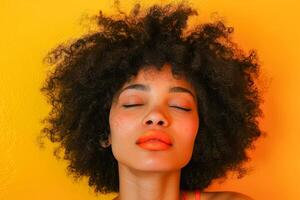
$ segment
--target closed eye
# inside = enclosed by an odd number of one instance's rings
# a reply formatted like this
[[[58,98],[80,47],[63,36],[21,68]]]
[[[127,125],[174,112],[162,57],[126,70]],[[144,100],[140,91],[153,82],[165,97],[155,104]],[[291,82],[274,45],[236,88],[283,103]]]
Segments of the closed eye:
[[[185,108],[177,106],[170,106],[172,107],[180,109],[188,112],[192,110],[188,108]],[[127,108],[131,107],[140,106],[144,104],[132,104],[130,105],[123,105],[123,107]]]
[[[132,104],[130,105],[123,105],[123,107],[127,107],[125,108],[130,107],[131,107],[143,105],[144,104]]]
[[[173,107],[186,111],[191,111],[191,109],[181,107],[175,106],[170,106]]]

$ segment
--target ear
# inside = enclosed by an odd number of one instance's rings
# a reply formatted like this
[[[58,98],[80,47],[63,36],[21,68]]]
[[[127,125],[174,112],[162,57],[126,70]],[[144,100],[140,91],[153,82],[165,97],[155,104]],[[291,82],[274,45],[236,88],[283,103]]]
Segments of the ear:
[[[102,148],[106,148],[110,146],[111,144],[111,134],[109,132],[108,136],[108,139],[103,141],[99,140],[99,143]]]

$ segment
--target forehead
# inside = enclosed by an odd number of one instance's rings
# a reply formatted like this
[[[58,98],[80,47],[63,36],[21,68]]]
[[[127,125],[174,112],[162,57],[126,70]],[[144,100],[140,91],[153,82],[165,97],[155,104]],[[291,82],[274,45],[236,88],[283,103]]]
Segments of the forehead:
[[[131,78],[128,84],[133,83],[160,83],[174,85],[179,85],[187,87],[193,89],[193,87],[191,83],[190,83],[182,76],[173,75],[172,72],[171,66],[169,64],[165,64],[160,70],[155,68],[154,66],[148,66],[142,69],[138,72],[137,76]]]

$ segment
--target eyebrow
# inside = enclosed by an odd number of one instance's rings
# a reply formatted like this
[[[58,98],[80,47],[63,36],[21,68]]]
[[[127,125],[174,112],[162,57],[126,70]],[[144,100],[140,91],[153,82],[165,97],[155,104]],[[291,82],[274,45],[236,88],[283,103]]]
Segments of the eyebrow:
[[[150,91],[150,87],[148,85],[138,84],[132,84],[122,89],[119,93],[120,94],[125,90],[130,89],[134,89],[144,91]],[[194,94],[188,89],[183,87],[175,86],[177,87],[173,87],[169,88],[169,92],[182,92],[190,94],[193,97],[194,101],[196,98]]]

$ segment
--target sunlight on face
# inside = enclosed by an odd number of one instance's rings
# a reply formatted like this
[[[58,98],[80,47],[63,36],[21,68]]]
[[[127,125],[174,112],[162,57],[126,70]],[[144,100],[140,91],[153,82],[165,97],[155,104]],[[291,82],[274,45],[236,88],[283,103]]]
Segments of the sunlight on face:
[[[111,107],[109,119],[111,134],[111,139],[113,155],[117,159],[118,163],[137,170],[148,171],[157,171],[178,170],[185,166],[191,159],[195,139],[199,125],[199,119],[197,109],[197,102],[195,90],[185,79],[174,79],[170,66],[166,64],[161,71],[151,68],[147,70],[141,70],[136,77],[122,87]],[[173,146],[167,150],[161,151],[150,151],[142,148],[136,144],[137,139],[146,131],[155,129],[164,131],[173,141]]]

